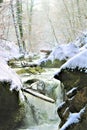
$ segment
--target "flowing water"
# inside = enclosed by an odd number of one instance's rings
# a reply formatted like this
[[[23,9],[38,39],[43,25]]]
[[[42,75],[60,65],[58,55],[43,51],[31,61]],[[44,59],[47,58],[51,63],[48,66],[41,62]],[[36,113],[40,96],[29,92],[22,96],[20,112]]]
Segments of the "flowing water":
[[[56,71],[56,69],[46,69],[46,71],[41,74],[33,75],[29,75],[29,76],[26,74],[20,76],[22,80],[22,82],[28,81],[28,80],[37,78],[38,79],[44,82],[46,89],[48,95],[52,98],[52,96],[56,99],[55,103],[46,102],[46,101],[40,99],[29,94],[25,93],[23,94],[25,95],[27,99],[26,108],[26,114],[23,125],[17,130],[58,130],[58,125],[60,121],[60,120],[57,113],[57,108],[60,103],[61,101],[62,103],[62,93],[60,85],[60,82],[54,79],[53,76]],[[51,95],[49,94],[50,92],[51,94]],[[53,96],[54,95],[56,96]]]

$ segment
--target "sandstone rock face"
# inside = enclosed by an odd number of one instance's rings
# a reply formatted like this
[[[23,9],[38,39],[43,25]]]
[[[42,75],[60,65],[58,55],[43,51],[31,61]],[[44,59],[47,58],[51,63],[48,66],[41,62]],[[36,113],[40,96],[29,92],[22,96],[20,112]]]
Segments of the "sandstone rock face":
[[[57,74],[59,75],[55,75],[55,78],[59,80],[63,83],[65,91],[65,93],[64,102],[59,106],[57,111],[60,118],[61,118],[61,122],[59,126],[60,128],[60,130],[86,130],[87,128],[87,123],[86,125],[87,119],[87,73],[84,73],[84,70],[81,71],[76,68],[72,70],[68,69],[63,69]],[[78,122],[74,122],[69,124],[64,127],[64,126],[69,119],[70,113],[75,114],[80,112],[84,107],[85,109],[84,108],[84,112],[81,113],[79,119],[78,117]]]

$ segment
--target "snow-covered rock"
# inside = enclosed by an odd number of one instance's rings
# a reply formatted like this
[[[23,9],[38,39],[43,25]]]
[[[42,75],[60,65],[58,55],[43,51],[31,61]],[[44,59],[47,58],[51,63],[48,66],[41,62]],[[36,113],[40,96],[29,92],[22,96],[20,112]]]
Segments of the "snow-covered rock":
[[[61,61],[62,60],[67,60],[67,58],[71,58],[72,57],[78,53],[79,53],[79,49],[75,44],[71,43],[67,44],[58,45],[55,49],[54,49],[47,59],[53,61],[55,59],[57,59]]]
[[[84,32],[77,38],[72,42],[67,44],[61,44],[56,46],[47,58],[44,58],[40,60],[40,65],[50,67],[50,66],[54,67],[57,66],[60,67],[63,63],[68,60],[74,56],[87,49],[87,31]],[[55,63],[54,62],[56,61],[56,66]],[[61,62],[62,60],[63,62]]]
[[[0,130],[9,130],[7,129],[11,130],[16,128],[15,127],[19,124],[17,123],[21,122],[24,116],[25,111],[24,109],[24,105],[21,103],[24,103],[24,96],[21,90],[22,86],[21,80],[20,79],[16,73],[11,69],[3,59],[0,59],[0,123],[1,121],[0,126]]]
[[[65,103],[60,107],[58,109],[58,113],[61,119],[60,127],[61,129],[59,130],[77,130],[82,129],[80,130],[85,130],[87,129],[87,125],[85,123],[87,122],[86,118],[87,114],[87,108],[83,113],[82,112],[80,117],[80,113],[81,111],[85,106],[86,108],[87,102],[87,70],[87,50],[86,48],[82,50],[84,51],[79,52],[78,54],[74,56],[61,66],[58,71],[55,75],[54,77],[59,80],[63,83],[66,94],[65,92],[65,100],[64,98]],[[72,114],[70,116],[70,113],[74,113]]]
[[[80,52],[79,47],[78,47],[74,44],[72,43],[68,43],[70,44],[63,44],[59,45],[53,49],[53,50],[49,56],[47,57],[49,58],[45,58],[40,61],[40,65],[49,67],[51,66],[52,67],[57,67],[57,68],[61,66],[64,62],[75,55]],[[43,64],[44,62],[44,65]]]
[[[11,83],[10,90],[16,89],[14,90],[20,90],[22,87],[22,83],[18,75],[6,64],[4,60],[1,60],[0,63],[0,81],[4,81],[9,82]]]
[[[79,110],[81,111],[77,113],[70,113],[68,118],[66,122],[62,127],[61,130],[65,130],[71,125],[79,122],[81,118],[80,117],[82,113],[84,113],[85,108],[81,109],[83,110]]]
[[[64,64],[60,67],[60,70],[68,68],[73,69],[77,68],[78,66],[78,69],[82,69],[83,68],[87,69],[87,49],[84,50],[70,59]]]

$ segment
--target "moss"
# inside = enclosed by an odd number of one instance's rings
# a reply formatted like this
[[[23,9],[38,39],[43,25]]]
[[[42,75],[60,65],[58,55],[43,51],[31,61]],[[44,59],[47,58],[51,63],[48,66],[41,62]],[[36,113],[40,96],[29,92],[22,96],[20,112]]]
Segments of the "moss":
[[[58,68],[59,67],[67,61],[64,60],[60,61],[56,59],[55,59],[53,63],[54,67]]]
[[[13,68],[17,67],[16,66],[15,64],[16,60],[15,59],[11,59],[13,60],[8,61],[8,65],[12,67]]]
[[[35,67],[30,67],[26,69],[27,68],[24,68],[20,70],[17,71],[17,74],[21,74],[26,73],[36,74],[44,72],[45,70],[39,66]]]
[[[34,68],[36,69],[35,70],[40,73],[45,72],[45,69],[41,68],[43,67],[38,66]]]
[[[38,73],[35,68],[36,67],[30,67],[27,69],[26,70],[27,73],[37,74]]]
[[[43,61],[40,66],[42,67],[53,68],[58,68],[63,64],[65,63],[65,60],[60,61],[56,59],[52,62],[53,61],[49,60],[45,62]]]
[[[23,69],[16,71],[17,74],[21,74],[26,73],[26,70],[24,69]]]

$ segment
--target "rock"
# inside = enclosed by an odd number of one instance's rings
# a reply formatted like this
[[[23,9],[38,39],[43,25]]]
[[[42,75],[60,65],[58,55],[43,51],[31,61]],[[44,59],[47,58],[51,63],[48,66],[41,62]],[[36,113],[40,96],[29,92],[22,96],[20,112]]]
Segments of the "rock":
[[[40,52],[45,53],[46,57],[50,56],[48,55],[53,51],[51,50],[40,50]]]
[[[20,106],[19,93],[19,92],[15,90],[11,91],[9,90],[10,86],[10,82],[5,81],[3,82],[0,81],[0,130],[12,130],[16,129],[16,128],[21,122],[24,117],[24,112],[25,114],[24,110],[24,106],[22,103]]]
[[[87,119],[86,115],[87,113],[87,109],[85,109],[85,110],[80,117],[79,121],[77,122],[79,123],[73,123],[69,125],[64,129],[63,129],[65,125],[66,124],[68,119],[69,119],[70,113],[76,113],[78,114],[82,109],[86,107],[87,103],[87,79],[86,81],[87,77],[87,73],[84,72],[84,67],[82,71],[81,71],[77,68],[73,69],[67,68],[64,69],[61,69],[61,71],[59,71],[59,73],[55,75],[55,78],[59,80],[64,84],[64,88],[66,92],[65,95],[64,104],[59,107],[58,108],[57,112],[61,119],[61,123],[60,123],[59,127],[64,130],[86,130],[87,128],[87,124],[86,126]]]
[[[68,98],[72,98],[75,94],[76,96],[77,90],[77,88],[73,88],[72,91],[67,92],[66,94]]]
[[[61,61],[57,59],[53,60],[55,61],[47,60],[42,60],[40,63],[41,68],[42,67],[53,68],[59,68],[64,62],[65,64],[65,60],[61,60]]]
[[[86,82],[87,73],[84,73],[84,70],[82,71],[78,70],[78,68],[72,69],[65,68],[67,69],[63,69],[58,73],[59,74],[54,76],[54,77],[59,80],[64,84],[64,88],[68,90],[66,91],[68,91],[74,87],[79,88],[83,86],[84,87],[86,87],[87,81]]]
[[[0,79],[0,130],[13,130],[17,128],[20,123],[21,123],[24,116],[25,111],[24,108],[24,104],[22,104],[24,100],[24,96],[22,94],[22,90],[21,92],[22,85],[21,81],[16,73],[2,60],[0,62],[0,74],[1,72]]]
[[[52,51],[48,57],[43,59],[42,60],[40,63],[41,66],[44,67],[49,67],[52,68],[50,67],[54,68],[52,67],[57,68],[58,68],[63,64],[69,59],[79,53],[79,47],[78,47],[73,43],[68,43],[70,44],[65,44],[57,45]]]

